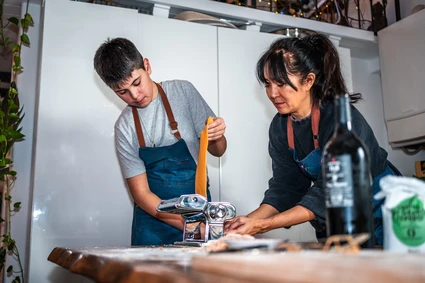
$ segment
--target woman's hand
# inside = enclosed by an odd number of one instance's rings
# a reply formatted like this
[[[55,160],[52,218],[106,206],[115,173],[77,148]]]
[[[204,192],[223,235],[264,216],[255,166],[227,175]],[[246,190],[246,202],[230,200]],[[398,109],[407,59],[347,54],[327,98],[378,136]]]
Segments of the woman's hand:
[[[265,219],[258,219],[250,218],[246,216],[239,216],[225,223],[225,234],[232,233],[241,234],[245,235],[246,234],[253,235],[266,232],[265,225],[263,225],[267,223]]]
[[[213,121],[209,126],[208,124],[208,141],[214,141],[219,139],[223,137],[225,132],[226,126],[226,125],[223,118],[219,117],[215,117],[214,116]]]

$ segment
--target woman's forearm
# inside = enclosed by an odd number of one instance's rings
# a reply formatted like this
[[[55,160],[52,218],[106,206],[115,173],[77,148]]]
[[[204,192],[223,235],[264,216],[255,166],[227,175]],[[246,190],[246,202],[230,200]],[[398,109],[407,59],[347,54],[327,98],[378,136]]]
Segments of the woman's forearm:
[[[266,219],[267,227],[268,231],[274,229],[288,227],[316,219],[314,214],[311,210],[299,205],[283,212],[270,217]]]
[[[275,208],[272,206],[268,204],[262,204],[262,205],[252,212],[247,215],[247,217],[257,219],[263,219],[268,218],[275,215],[279,213],[279,211]]]

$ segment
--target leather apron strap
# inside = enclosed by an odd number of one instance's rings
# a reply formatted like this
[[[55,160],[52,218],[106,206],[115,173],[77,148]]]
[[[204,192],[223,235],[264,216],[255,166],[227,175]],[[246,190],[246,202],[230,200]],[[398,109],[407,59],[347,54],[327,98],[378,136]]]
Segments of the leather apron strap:
[[[171,130],[174,136],[179,140],[181,139],[181,136],[178,129],[178,123],[176,122],[172,111],[167,97],[163,89],[160,84],[156,83],[155,84],[157,85],[168,119],[170,123]],[[137,107],[132,106],[132,110],[136,131],[137,136],[138,140],[140,149],[141,148],[146,146],[144,138],[143,131],[141,126],[141,122],[139,117]]]
[[[311,120],[313,136],[314,147],[315,149],[319,147],[318,141],[319,137],[318,133],[319,129],[320,115],[320,110],[318,105],[314,104],[312,107],[311,114]],[[287,122],[287,136],[289,148],[294,149],[295,149],[294,142],[294,136],[293,132],[292,119],[290,115],[288,115]]]

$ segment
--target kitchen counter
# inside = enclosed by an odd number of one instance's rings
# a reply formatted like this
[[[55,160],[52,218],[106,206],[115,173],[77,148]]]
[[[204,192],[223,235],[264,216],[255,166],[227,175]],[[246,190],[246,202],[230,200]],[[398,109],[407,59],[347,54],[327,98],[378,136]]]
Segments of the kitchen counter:
[[[100,283],[125,283],[130,282],[163,283],[184,283],[188,282],[199,283],[226,283],[259,282],[265,283],[284,282],[345,282],[383,282],[387,283],[400,282],[425,282],[425,255],[413,254],[398,254],[381,251],[362,251],[358,254],[343,254],[335,252],[310,251],[292,252],[280,252],[253,250],[234,252],[208,253],[205,249],[194,247],[166,246],[162,247],[108,247],[74,248],[57,247],[50,253],[48,260],[74,273],[82,275]]]

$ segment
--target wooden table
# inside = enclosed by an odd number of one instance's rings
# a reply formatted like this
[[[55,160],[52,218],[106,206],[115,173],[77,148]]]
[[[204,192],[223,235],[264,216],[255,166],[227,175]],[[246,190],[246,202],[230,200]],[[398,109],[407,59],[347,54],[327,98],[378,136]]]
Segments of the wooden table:
[[[238,252],[208,253],[202,248],[168,246],[166,247],[134,247],[56,248],[49,255],[48,260],[73,272],[87,277],[99,283],[125,283],[130,282],[163,283],[243,283],[260,282],[264,283],[287,282],[303,282],[307,283],[322,282],[330,283],[335,282],[371,282],[375,283],[380,282],[390,283],[397,282],[425,282],[425,255],[411,254],[397,254],[380,251],[363,251],[359,254],[342,254],[334,252],[309,251],[295,252],[279,252],[252,250]]]

